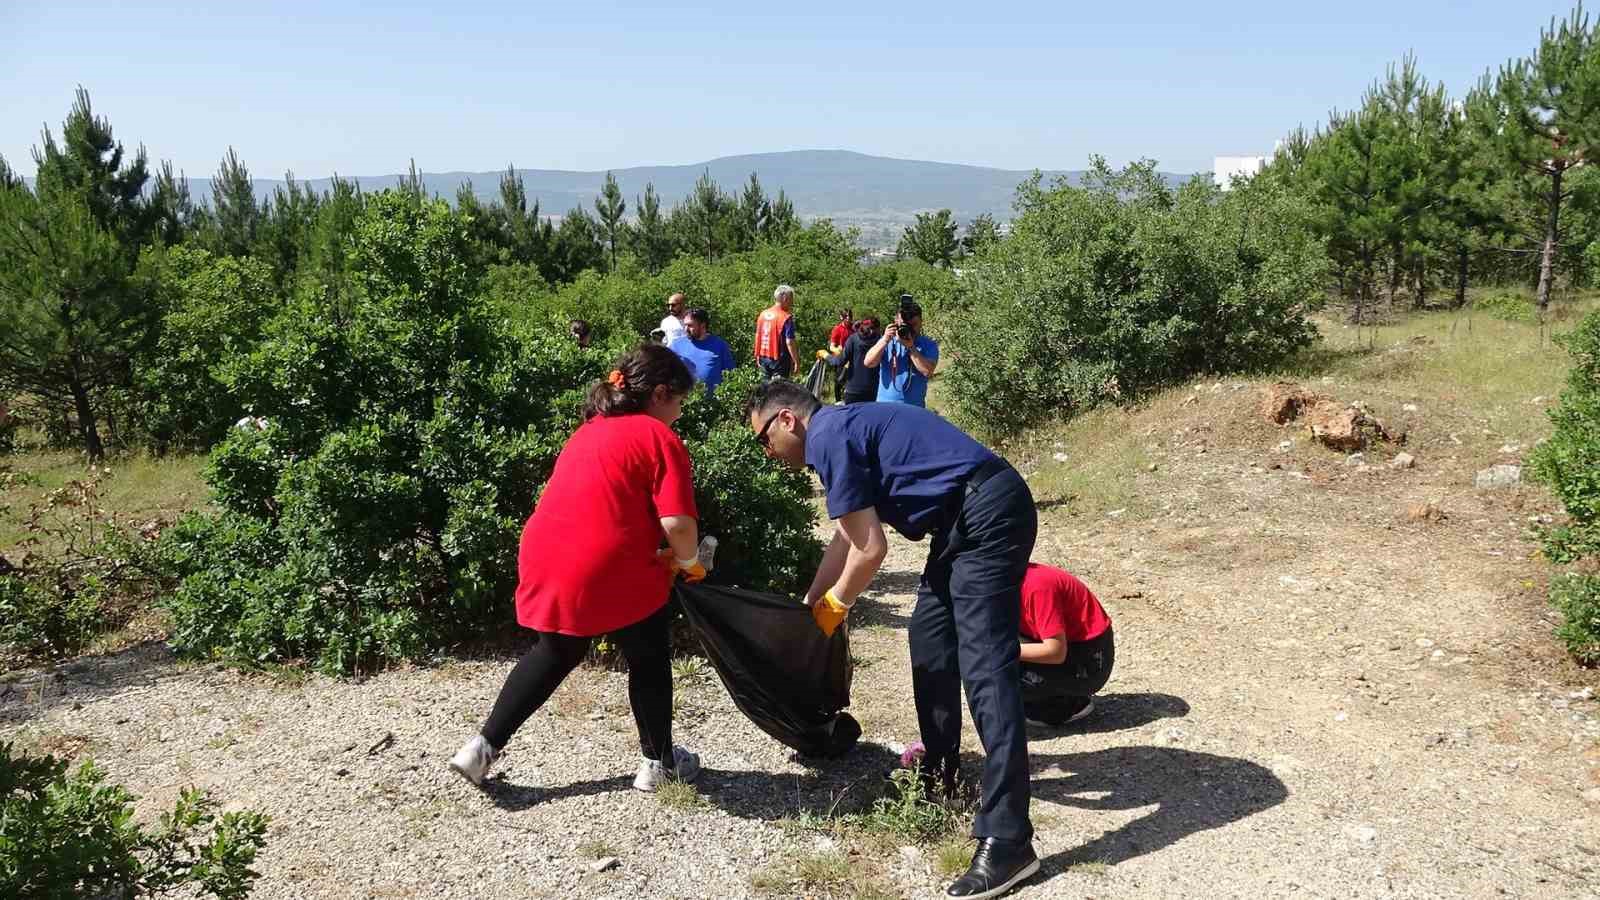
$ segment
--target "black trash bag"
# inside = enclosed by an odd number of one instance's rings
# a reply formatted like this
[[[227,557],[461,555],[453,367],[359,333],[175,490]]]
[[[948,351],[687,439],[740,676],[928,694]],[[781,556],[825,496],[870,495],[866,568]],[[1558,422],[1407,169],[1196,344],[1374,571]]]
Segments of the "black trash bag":
[[[860,725],[843,709],[848,706],[852,668],[846,627],[840,627],[830,639],[819,631],[807,606],[783,595],[705,584],[680,584],[674,589],[686,619],[738,708],[762,730],[806,757],[835,757],[850,751],[861,735]]]

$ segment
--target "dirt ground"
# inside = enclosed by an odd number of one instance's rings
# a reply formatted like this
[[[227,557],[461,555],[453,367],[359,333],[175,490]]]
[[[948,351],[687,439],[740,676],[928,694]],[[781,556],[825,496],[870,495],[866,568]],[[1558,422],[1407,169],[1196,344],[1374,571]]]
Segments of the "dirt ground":
[[[1098,592],[1116,622],[1118,668],[1083,728],[1031,732],[1036,845],[1045,866],[1015,897],[1600,897],[1600,714],[1595,673],[1572,668],[1554,642],[1529,521],[1554,510],[1539,488],[1474,488],[1472,459],[1451,458],[1448,435],[1413,433],[1414,469],[1390,469],[1391,447],[1352,460],[1257,420],[1254,386],[1217,385],[1125,421],[1141,445],[1130,507],[1100,511],[1040,492],[1043,527],[1034,559],[1074,570]],[[444,760],[481,720],[512,659],[500,656],[394,671],[358,682],[272,679],[174,662],[157,643],[0,683],[0,733],[35,747],[91,755],[155,809],[191,783],[273,817],[256,897],[545,897],[940,896],[944,883],[929,848],[843,842],[805,824],[858,803],[899,742],[915,739],[905,632],[924,547],[897,539],[884,571],[852,617],[856,713],[865,743],[844,760],[809,766],[743,720],[712,675],[685,663],[679,682],[678,741],[703,754],[700,800],[675,807],[629,789],[637,755],[620,673],[582,669],[518,736],[490,789],[480,793],[446,771]],[[841,856],[858,878],[761,877],[821,853]],[[1074,461],[1046,457],[1020,464],[1036,484]],[[597,857],[616,857],[616,867],[592,872]]]

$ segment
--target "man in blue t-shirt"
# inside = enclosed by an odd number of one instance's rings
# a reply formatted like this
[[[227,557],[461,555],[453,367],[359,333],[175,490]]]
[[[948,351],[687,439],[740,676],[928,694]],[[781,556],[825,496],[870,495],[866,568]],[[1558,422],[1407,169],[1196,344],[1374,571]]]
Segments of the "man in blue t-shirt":
[[[987,756],[973,833],[979,842],[969,870],[946,891],[952,897],[994,897],[1038,871],[1029,812],[1029,772],[1022,700],[1019,634],[1022,582],[1037,533],[1037,514],[1028,486],[1009,464],[937,414],[905,404],[870,403],[826,407],[801,385],[776,380],[755,386],[745,407],[749,425],[769,456],[797,469],[811,467],[824,485],[828,515],[838,525],[805,598],[819,627],[829,635],[843,622],[856,597],[867,588],[888,552],[884,523],[913,540],[933,536],[909,630],[914,699],[926,755],[923,762],[925,783],[952,791],[959,761],[962,687]]]
[[[710,317],[708,311],[702,308],[690,308],[684,316],[685,335],[670,343],[669,348],[682,358],[693,372],[696,381],[704,384],[708,396],[713,394],[725,371],[732,369],[736,364],[730,347],[723,339],[709,332]]]
[[[936,370],[939,354],[938,344],[922,332],[922,310],[909,294],[902,294],[895,321],[863,357],[865,367],[877,369],[879,375],[878,402],[899,403],[925,407],[928,382]]]

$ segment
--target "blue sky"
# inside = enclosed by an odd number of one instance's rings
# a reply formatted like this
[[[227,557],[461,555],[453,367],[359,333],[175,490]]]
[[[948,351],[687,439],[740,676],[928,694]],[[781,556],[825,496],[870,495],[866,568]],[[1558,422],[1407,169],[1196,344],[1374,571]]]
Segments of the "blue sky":
[[[587,0],[559,3],[301,3],[125,4],[0,0],[0,154],[28,174],[42,124],[58,128],[80,83],[126,144],[141,144],[195,176],[208,175],[231,144],[258,177],[386,174],[403,170],[412,156],[425,171],[531,168],[597,169],[692,162],[740,153],[820,147],[1009,168],[1080,168],[1093,152],[1118,163],[1144,156],[1175,172],[1208,170],[1213,156],[1267,152],[1286,130],[1355,103],[1366,84],[1411,49],[1425,74],[1460,93],[1488,67],[1533,50],[1540,28],[1573,4],[1540,0],[1357,0],[1309,5],[1282,2],[912,3],[895,2],[709,3],[692,8]]]

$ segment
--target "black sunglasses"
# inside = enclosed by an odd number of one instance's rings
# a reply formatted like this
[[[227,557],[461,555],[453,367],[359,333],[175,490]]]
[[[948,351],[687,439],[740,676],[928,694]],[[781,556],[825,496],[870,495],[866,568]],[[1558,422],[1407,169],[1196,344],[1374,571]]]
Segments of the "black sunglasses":
[[[769,446],[770,439],[769,430],[778,417],[784,410],[781,409],[768,417],[763,425],[756,435],[756,439],[759,444],[764,447]]]

